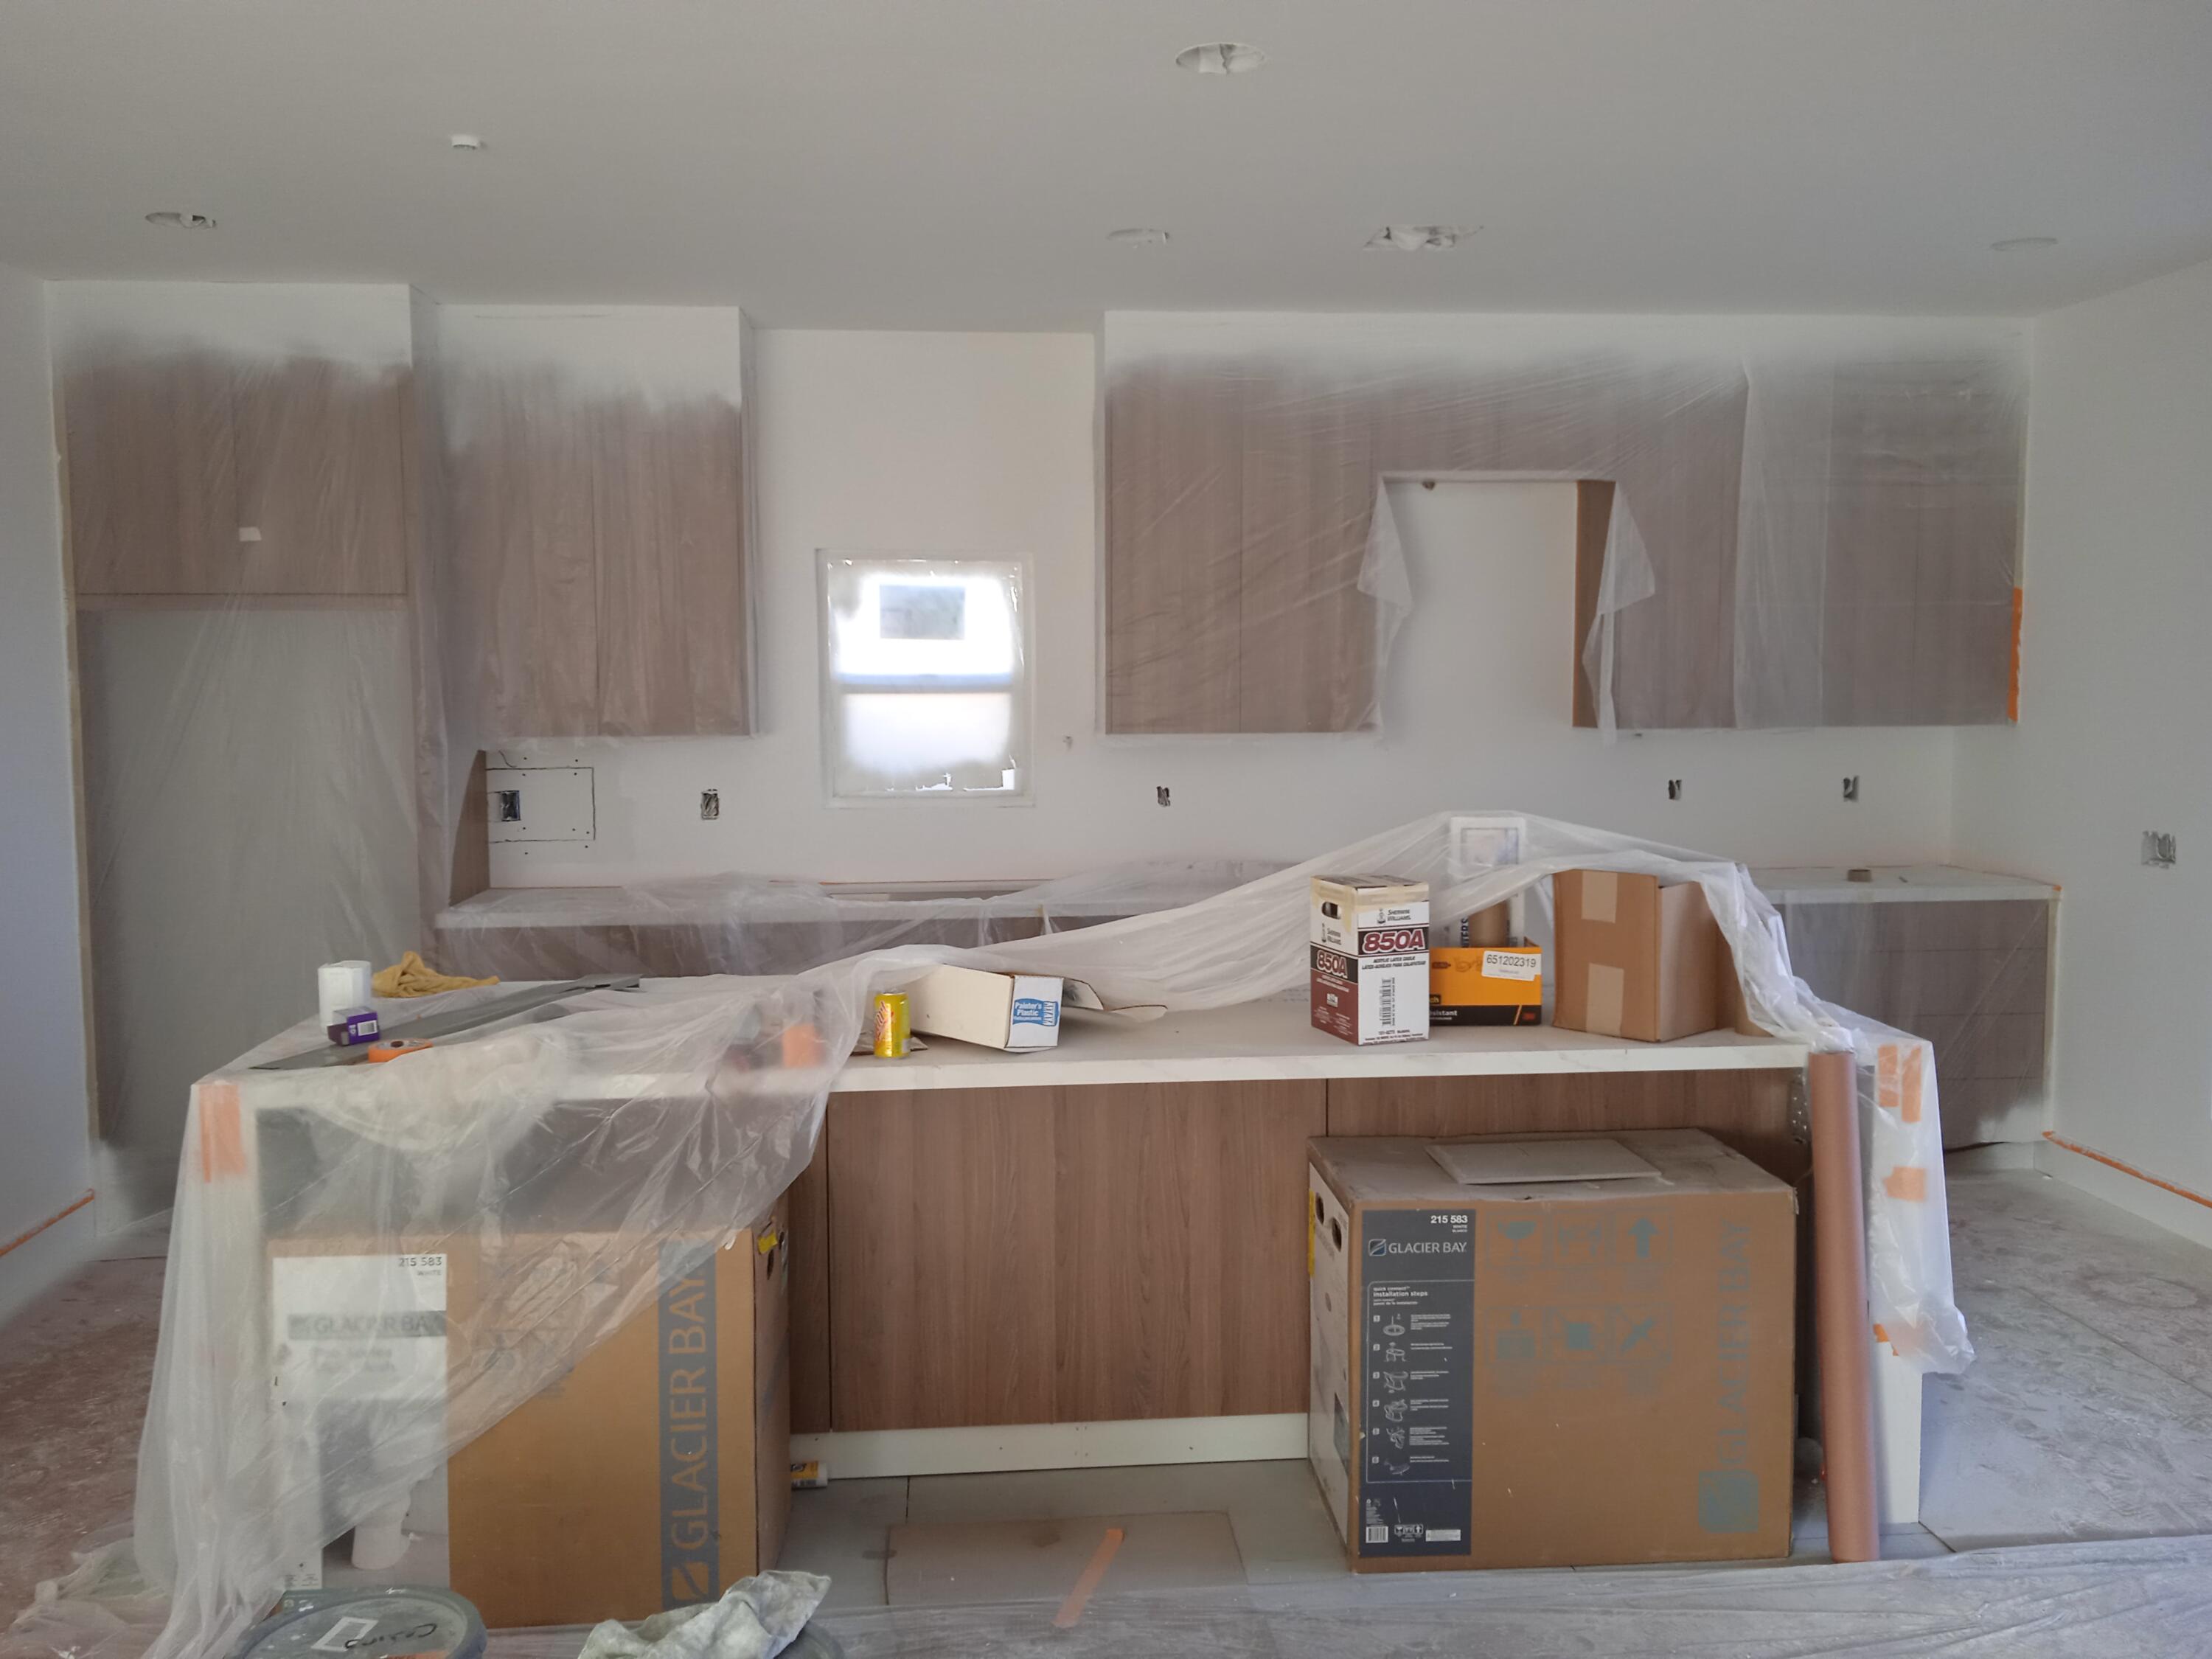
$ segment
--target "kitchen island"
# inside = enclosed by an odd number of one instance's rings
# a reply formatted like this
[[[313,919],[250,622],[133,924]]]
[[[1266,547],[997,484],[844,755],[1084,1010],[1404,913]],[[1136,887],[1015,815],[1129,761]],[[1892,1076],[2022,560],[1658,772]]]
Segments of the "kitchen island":
[[[1319,1135],[1457,1134],[1700,1127],[1792,1182],[1807,1170],[1803,1044],[1720,1030],[1654,1045],[1548,1027],[1437,1029],[1426,1042],[1358,1048],[1310,1029],[1304,1000],[1282,999],[1134,1024],[1071,1017],[1055,1048],[1016,1055],[941,1039],[904,1060],[856,1056],[837,1074],[817,1156],[792,1191],[793,1457],[823,1459],[834,1477],[1304,1456],[1306,1426],[1305,1141]],[[1919,1377],[1882,1348],[1875,1368],[1885,1522],[1917,1515]]]

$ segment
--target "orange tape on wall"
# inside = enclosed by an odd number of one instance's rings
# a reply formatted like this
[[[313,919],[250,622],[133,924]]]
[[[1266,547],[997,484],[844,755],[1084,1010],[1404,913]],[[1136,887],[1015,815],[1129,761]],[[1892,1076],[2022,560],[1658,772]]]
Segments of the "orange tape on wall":
[[[53,1215],[27,1229],[0,1246],[0,1257],[25,1244],[94,1201],[94,1193],[88,1189],[84,1194]]]
[[[2008,708],[2008,720],[2015,725],[2019,722],[2021,641],[2024,605],[2024,587],[2014,586],[2012,599],[2012,626]]]
[[[2191,1189],[2152,1176],[2128,1164],[2067,1139],[2051,1131],[2045,1131],[2044,1138],[2062,1148],[2128,1175],[2181,1198],[2208,1208],[2212,1208],[2212,1200]]]

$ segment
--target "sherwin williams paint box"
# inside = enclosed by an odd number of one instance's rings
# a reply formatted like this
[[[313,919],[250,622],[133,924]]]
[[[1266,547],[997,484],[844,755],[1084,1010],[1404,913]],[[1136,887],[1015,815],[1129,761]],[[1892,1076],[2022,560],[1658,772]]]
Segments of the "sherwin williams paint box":
[[[1783,1558],[1790,1550],[1796,1231],[1793,1189],[1699,1130],[1487,1138],[1474,1145],[1514,1148],[1480,1185],[1455,1180],[1420,1139],[1316,1139],[1310,1149],[1310,1461],[1358,1572]]]
[[[1314,1027],[1358,1045],[1425,1039],[1429,1026],[1429,896],[1426,883],[1387,875],[1315,877],[1311,884],[1309,939],[1310,1019]]]

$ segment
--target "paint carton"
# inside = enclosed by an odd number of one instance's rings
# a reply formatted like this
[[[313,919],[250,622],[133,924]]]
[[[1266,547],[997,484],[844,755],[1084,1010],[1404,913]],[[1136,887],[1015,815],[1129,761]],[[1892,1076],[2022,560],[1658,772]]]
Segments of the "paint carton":
[[[1316,1028],[1358,1045],[1420,1040],[1429,1034],[1429,898],[1426,883],[1387,875],[1314,877],[1311,885],[1309,939],[1311,1024]]]

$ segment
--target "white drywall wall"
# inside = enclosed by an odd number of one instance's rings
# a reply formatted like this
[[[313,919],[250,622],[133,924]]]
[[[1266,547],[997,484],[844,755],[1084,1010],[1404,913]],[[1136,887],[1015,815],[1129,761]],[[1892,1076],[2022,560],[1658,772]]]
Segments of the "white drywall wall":
[[[6,942],[0,952],[0,1247],[39,1227],[82,1197],[91,1185],[68,637],[44,284],[0,268],[0,927]],[[0,1255],[0,1318],[70,1265],[94,1229],[88,1207]]]
[[[1395,486],[1420,611],[1401,633],[1386,699],[1384,738],[1102,738],[1096,732],[1095,340],[1090,336],[764,331],[756,334],[761,672],[765,733],[751,738],[610,740],[507,750],[514,761],[594,766],[599,835],[590,851],[543,844],[494,850],[495,884],[592,884],[720,870],[866,880],[1051,876],[1132,858],[1203,854],[1301,858],[1428,810],[1453,805],[1527,808],[1766,862],[1940,860],[1948,848],[1952,734],[1941,731],[1668,733],[1605,744],[1569,725],[1573,547],[1572,489],[1563,484]],[[854,808],[826,804],[818,757],[816,550],[823,550],[1028,556],[1036,606],[1035,805],[1024,807],[944,801]],[[720,790],[720,821],[699,820],[698,792]],[[1863,779],[1858,804],[1840,799],[1845,774]],[[1664,797],[1669,777],[1685,781],[1680,804]]]
[[[1954,837],[1959,860],[2039,877],[2061,884],[2053,1127],[2058,1133],[2201,1194],[2212,1194],[2212,765],[2205,725],[2212,706],[2212,263],[2048,315],[2033,330],[2020,726],[1959,736]],[[2180,858],[2171,870],[2141,864],[2142,830],[2175,833]]]

